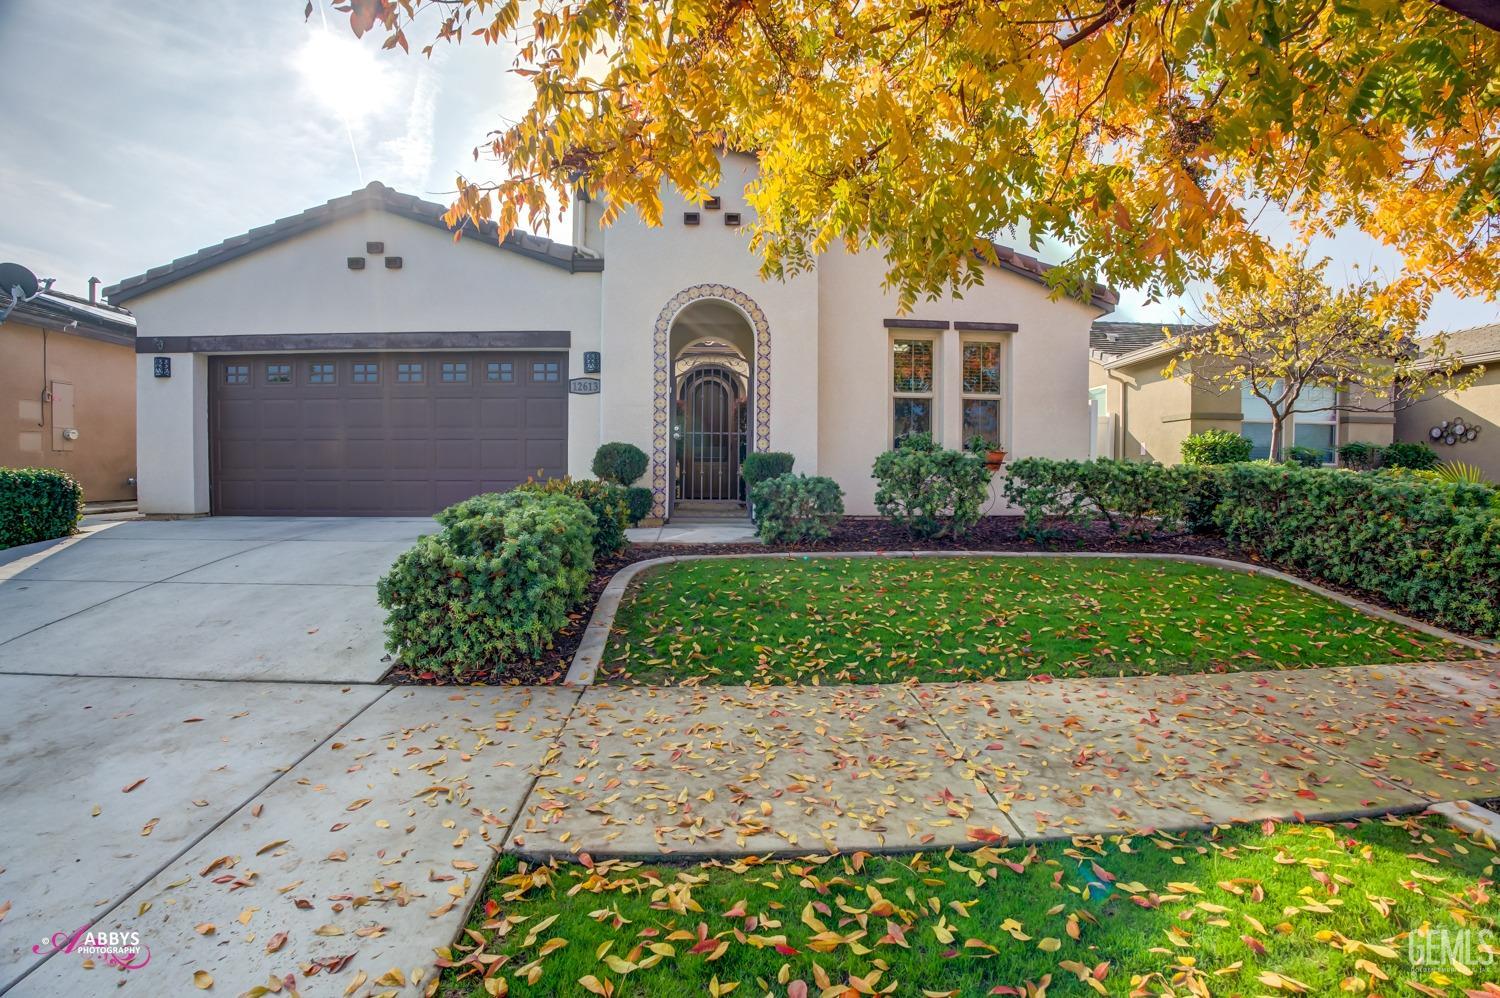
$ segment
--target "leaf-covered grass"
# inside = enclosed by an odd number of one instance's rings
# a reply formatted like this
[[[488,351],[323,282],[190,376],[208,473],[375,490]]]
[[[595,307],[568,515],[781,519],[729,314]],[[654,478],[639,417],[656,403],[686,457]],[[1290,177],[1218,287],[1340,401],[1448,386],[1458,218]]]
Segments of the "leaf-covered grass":
[[[1430,995],[1461,995],[1500,975],[1500,958],[1491,951],[1500,904],[1491,893],[1496,844],[1460,834],[1436,817],[1391,818],[1327,825],[1238,826],[1176,836],[1085,838],[1039,845],[882,857],[859,854],[780,861],[741,860],[696,866],[617,862],[535,867],[502,857],[444,976],[443,995],[725,995],[986,995],[1408,993],[1411,981]]]
[[[821,558],[683,561],[650,570],[636,579],[617,616],[604,660],[607,680],[644,683],[870,683],[1024,678],[1043,673],[1061,676],[1179,673],[1349,665],[1475,657],[1467,647],[1384,621],[1276,579],[1194,564],[1142,559],[1060,558]]]

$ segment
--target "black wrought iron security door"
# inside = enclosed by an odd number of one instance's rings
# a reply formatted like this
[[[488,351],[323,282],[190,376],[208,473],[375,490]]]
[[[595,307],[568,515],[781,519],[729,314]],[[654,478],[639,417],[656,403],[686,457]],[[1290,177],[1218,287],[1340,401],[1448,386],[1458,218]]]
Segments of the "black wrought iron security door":
[[[731,373],[719,368],[700,368],[690,372],[683,378],[680,389],[682,434],[679,453],[678,498],[686,500],[736,501],[741,498],[739,471],[746,438],[738,381]]]

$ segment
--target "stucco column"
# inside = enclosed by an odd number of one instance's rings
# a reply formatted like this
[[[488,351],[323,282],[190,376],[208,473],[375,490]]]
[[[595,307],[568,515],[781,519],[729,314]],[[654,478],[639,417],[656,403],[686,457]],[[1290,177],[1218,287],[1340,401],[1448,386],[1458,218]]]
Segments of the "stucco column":
[[[962,370],[961,337],[958,331],[950,328],[941,332],[938,341],[938,358],[934,396],[935,409],[934,420],[937,442],[949,449],[960,449],[964,446],[961,398]]]

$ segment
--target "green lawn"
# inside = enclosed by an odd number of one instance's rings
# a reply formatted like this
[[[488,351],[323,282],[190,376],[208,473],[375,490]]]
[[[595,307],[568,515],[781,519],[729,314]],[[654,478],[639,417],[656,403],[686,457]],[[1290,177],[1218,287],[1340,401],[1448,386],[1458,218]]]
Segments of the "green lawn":
[[[1496,943],[1495,846],[1461,836],[1437,818],[1390,819],[1333,825],[1240,826],[1211,833],[1114,839],[879,858],[862,855],[696,866],[609,862],[594,866],[530,867],[502,858],[443,979],[442,995],[724,995],[898,994],[903,995],[1065,995],[1410,994],[1413,980],[1429,995],[1460,995],[1500,976],[1500,959],[1481,948]]]
[[[1062,559],[992,558],[988,559],[778,558],[681,562],[650,570],[636,579],[616,618],[605,656],[605,680],[645,683],[830,683],[1020,679],[1033,675],[1086,676],[1291,668],[1475,657],[1471,649],[1365,615],[1289,584],[1256,575],[1176,562],[1078,557]]]

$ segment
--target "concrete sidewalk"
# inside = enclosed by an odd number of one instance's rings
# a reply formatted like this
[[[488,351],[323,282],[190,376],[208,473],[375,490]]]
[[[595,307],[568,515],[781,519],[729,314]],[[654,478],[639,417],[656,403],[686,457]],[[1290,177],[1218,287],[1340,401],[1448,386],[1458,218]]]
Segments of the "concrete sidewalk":
[[[1256,673],[1094,680],[855,687],[588,687],[565,730],[555,771],[541,774],[508,847],[527,856],[707,856],[835,850],[880,852],[972,844],[1000,837],[1034,839],[1192,827],[1259,819],[1340,818],[1500,794],[1500,660]]]
[[[1500,794],[1500,660],[1222,675],[1044,682],[812,687],[430,687],[0,676],[0,696],[19,706],[0,736],[0,791],[8,832],[0,838],[1,992],[16,996],[195,993],[194,973],[214,978],[212,993],[239,994],[292,976],[301,994],[367,994],[432,982],[434,951],[455,939],[497,852],[537,857],[636,856],[675,860],[738,854],[907,851],[997,841],[1187,828],[1230,821],[1343,817]],[[140,934],[150,965],[122,972],[67,952],[34,952],[42,938],[84,927]]]

